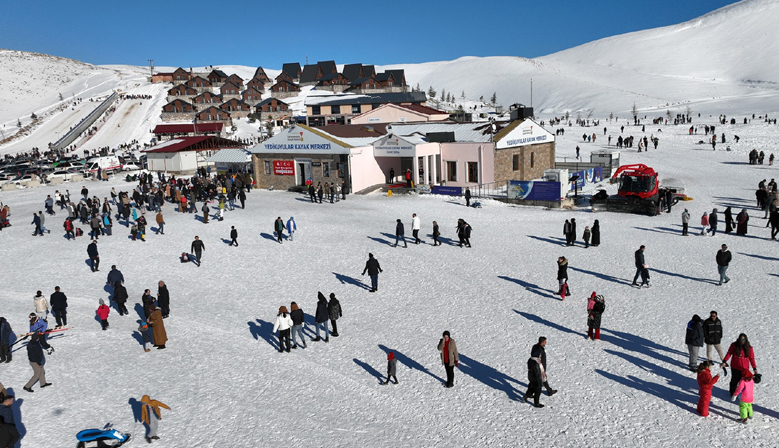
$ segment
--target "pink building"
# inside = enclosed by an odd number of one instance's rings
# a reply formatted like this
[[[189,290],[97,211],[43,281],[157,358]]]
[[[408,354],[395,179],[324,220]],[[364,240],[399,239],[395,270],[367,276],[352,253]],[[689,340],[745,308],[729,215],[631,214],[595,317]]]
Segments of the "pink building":
[[[419,122],[438,121],[443,121],[449,119],[449,114],[445,112],[417,104],[403,105],[399,105],[388,103],[359,115],[351,117],[350,122],[354,124],[389,123]]]

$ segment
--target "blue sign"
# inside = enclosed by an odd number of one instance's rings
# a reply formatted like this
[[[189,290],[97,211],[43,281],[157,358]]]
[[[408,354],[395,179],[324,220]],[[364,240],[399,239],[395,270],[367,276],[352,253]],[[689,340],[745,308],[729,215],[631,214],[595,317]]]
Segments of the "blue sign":
[[[581,189],[586,185],[599,182],[603,179],[602,170],[601,166],[596,168],[594,168],[570,173],[571,177],[575,175],[579,176],[574,185],[574,181],[570,183],[570,189],[573,190],[576,188]]]
[[[462,187],[435,186],[432,186],[432,194],[448,195],[455,196],[462,196]]]
[[[508,198],[513,199],[548,201],[559,201],[562,196],[560,182],[538,181],[509,181],[508,190]]]

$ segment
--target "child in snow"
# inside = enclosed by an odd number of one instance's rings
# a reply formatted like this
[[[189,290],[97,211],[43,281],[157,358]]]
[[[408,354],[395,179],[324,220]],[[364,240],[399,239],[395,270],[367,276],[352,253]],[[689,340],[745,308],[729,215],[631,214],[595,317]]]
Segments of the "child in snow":
[[[700,363],[697,369],[697,379],[699,387],[699,398],[697,406],[697,410],[700,415],[704,417],[709,416],[709,405],[712,394],[712,388],[719,378],[719,373],[712,378],[710,370],[712,363],[711,361],[705,361]]]
[[[147,345],[148,344],[152,343],[151,334],[150,336],[148,324],[143,320],[139,326],[138,330],[141,335],[143,346],[145,352],[151,352]]]
[[[587,339],[600,340],[600,333],[601,319],[602,315],[605,310],[605,301],[604,297],[593,292],[591,296],[589,297],[587,306],[588,316],[587,322],[588,326],[588,334]]]
[[[709,229],[708,230],[709,222],[708,216],[707,212],[704,212],[702,217],[701,220],[702,229],[700,235],[704,235],[708,233]]]
[[[747,423],[747,420],[753,418],[753,412],[752,405],[754,398],[754,387],[753,374],[748,370],[744,371],[736,389],[730,401],[735,401],[736,397],[740,395],[740,403],[739,407],[741,420],[742,423]]]
[[[110,313],[110,309],[105,303],[103,299],[100,299],[99,302],[100,305],[97,310],[97,314],[101,321],[102,330],[106,330],[109,325],[107,319]]]
[[[136,241],[137,240],[138,232],[138,228],[134,223],[131,227],[131,231],[132,241]]]
[[[584,231],[583,234],[583,239],[585,243],[585,248],[588,248],[590,244],[589,243],[591,235],[591,232],[589,226],[586,226]]]
[[[394,352],[389,352],[387,357],[388,361],[387,374],[387,380],[383,384],[385,385],[390,383],[390,378],[394,379],[394,384],[399,384],[396,375],[396,367],[397,361],[394,356]]]

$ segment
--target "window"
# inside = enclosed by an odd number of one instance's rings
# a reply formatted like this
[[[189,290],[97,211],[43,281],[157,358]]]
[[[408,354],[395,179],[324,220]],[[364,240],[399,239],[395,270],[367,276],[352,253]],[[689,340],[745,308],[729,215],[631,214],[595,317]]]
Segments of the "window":
[[[340,105],[334,105],[332,106],[331,107],[331,114],[340,114]]]
[[[351,106],[352,112],[352,114],[357,114],[361,113],[361,109],[359,104],[356,104]]]
[[[322,162],[322,167],[323,177],[329,177],[329,162]]]
[[[457,180],[457,162],[452,161],[448,161],[446,162],[447,168],[447,181],[451,181],[456,182]]]
[[[534,166],[534,154],[535,153],[531,152],[530,163],[530,167],[533,168]]]
[[[467,162],[467,172],[468,182],[473,183],[479,183],[478,174],[478,162]]]
[[[519,170],[519,156],[518,154],[514,154],[512,158],[512,167],[513,171],[515,171]]]
[[[269,161],[265,161],[264,163],[265,169],[265,173],[266,175],[270,175],[271,173],[271,162]]]
[[[343,163],[338,163],[337,165],[338,177],[340,178],[344,178],[345,176],[345,172],[344,167],[345,169],[345,164]]]
[[[320,106],[312,106],[312,115],[321,115],[321,110]]]

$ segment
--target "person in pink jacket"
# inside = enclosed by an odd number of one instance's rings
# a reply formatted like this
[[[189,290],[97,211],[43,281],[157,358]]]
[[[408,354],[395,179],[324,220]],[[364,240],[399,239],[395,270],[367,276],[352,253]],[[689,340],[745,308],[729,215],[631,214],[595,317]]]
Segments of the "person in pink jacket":
[[[708,233],[709,229],[708,230],[709,224],[709,220],[707,212],[704,212],[702,217],[701,220],[702,229],[700,235],[704,235]]]
[[[710,370],[712,363],[711,361],[705,361],[700,363],[697,369],[697,380],[699,387],[699,398],[697,406],[697,411],[701,416],[706,417],[709,415],[709,404],[711,399],[713,386],[719,380],[719,373],[712,378]]]
[[[109,325],[107,319],[110,313],[110,309],[105,303],[103,299],[99,300],[100,305],[97,310],[97,314],[101,321],[102,330],[106,330]]]
[[[727,368],[728,362],[732,356],[731,368],[732,366],[732,372],[729,390],[730,394],[733,395],[740,380],[745,373],[749,371],[750,363],[756,375],[758,373],[756,365],[754,351],[750,344],[746,334],[741,333],[736,341],[732,343],[724,359],[722,366]]]
[[[736,397],[740,395],[740,406],[739,404],[740,415],[742,423],[747,423],[747,420],[753,418],[753,413],[752,404],[754,400],[754,386],[753,375],[748,369],[742,376],[734,393],[731,398],[731,401],[735,401]]]

